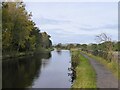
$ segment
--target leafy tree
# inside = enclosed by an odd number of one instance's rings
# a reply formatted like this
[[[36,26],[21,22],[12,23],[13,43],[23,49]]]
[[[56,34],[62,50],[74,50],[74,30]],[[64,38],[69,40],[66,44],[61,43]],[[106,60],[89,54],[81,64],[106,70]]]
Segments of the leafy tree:
[[[77,48],[81,48],[81,44],[77,44],[76,46]]]
[[[58,48],[62,48],[62,44],[60,43],[59,43],[54,47]]]
[[[68,44],[67,47],[68,49],[75,48],[75,45],[73,44]]]
[[[87,50],[87,44],[82,44],[81,46],[82,50]]]
[[[4,5],[2,6],[3,10],[3,21],[2,19],[3,23],[3,49],[5,46],[5,48],[7,47],[11,49],[15,49],[16,51],[16,48],[18,52],[20,47],[25,47],[25,40],[28,40],[29,39],[30,31],[31,31],[33,27],[30,20],[31,15],[27,13],[27,11],[25,9],[25,5],[21,2],[7,2],[2,4]]]
[[[50,35],[49,35],[45,32],[41,33],[38,27],[36,27],[36,26],[32,19],[31,20],[32,15],[30,12],[29,14],[25,8],[25,4],[22,2],[3,2],[2,5],[2,17],[3,15],[2,21],[3,25],[2,23],[3,30],[2,28],[2,36],[3,40],[2,38],[3,54],[4,52],[13,51],[21,52],[26,51],[33,51],[37,49],[44,48],[50,48],[52,45],[52,41],[50,39]]]
[[[52,43],[49,38],[52,36],[49,35],[45,32],[44,32],[40,34],[42,34],[42,47],[47,48],[49,48],[52,44]]]

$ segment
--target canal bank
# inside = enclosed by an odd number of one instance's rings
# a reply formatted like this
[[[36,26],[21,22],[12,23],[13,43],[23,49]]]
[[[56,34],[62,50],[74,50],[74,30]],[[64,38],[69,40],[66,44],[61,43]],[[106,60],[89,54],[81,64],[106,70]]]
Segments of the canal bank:
[[[94,69],[91,65],[88,59],[86,59],[82,54],[81,55],[79,50],[78,50],[73,50],[71,51],[72,55],[72,62],[76,62],[78,64],[74,64],[76,65],[74,69],[75,69],[76,75],[76,77],[72,86],[72,88],[97,88],[96,81],[96,74]]]
[[[2,53],[2,60],[5,60],[17,58],[21,57],[19,58],[29,56],[33,55],[32,56],[37,53],[46,53],[50,52],[54,50],[53,48],[48,48],[50,49],[42,49],[38,50],[40,49],[33,51],[28,51],[20,52],[14,51],[8,52],[4,53],[6,52]]]

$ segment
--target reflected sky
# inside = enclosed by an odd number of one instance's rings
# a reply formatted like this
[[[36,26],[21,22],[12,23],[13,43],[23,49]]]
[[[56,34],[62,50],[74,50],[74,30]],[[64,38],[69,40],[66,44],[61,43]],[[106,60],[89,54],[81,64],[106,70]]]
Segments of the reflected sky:
[[[45,64],[42,64],[41,69],[40,77],[36,80],[32,83],[34,83],[32,87],[35,88],[69,88],[71,87],[71,83],[70,81],[71,77],[69,76],[68,75],[69,72],[68,69],[71,65],[70,62],[71,58],[70,56],[70,52],[67,50],[63,51],[62,50],[60,55],[57,51],[52,51],[52,56],[49,60],[49,62],[47,62],[47,58],[45,61],[43,58],[42,63],[46,63],[44,62],[49,63],[45,68],[44,65]]]

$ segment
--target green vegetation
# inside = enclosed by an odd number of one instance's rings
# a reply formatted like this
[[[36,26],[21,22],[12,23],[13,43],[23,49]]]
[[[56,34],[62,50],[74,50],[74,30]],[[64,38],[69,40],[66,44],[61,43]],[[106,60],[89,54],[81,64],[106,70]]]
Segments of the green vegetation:
[[[120,78],[120,76],[119,75],[120,74],[119,68],[118,68],[118,62],[114,62],[114,61],[108,62],[108,61],[98,56],[94,56],[95,55],[89,54],[89,53],[82,52],[88,55],[88,56],[90,56],[91,58],[94,58],[95,60],[98,60],[99,62],[102,63],[103,65],[106,66],[107,68],[112,71],[112,73],[115,75],[116,78]],[[118,74],[119,73],[119,74]]]
[[[2,16],[5,16],[2,19],[2,47],[3,57],[6,57],[11,56],[9,57],[16,56],[21,56],[20,54],[24,55],[28,53],[29,52],[42,51],[48,49],[47,51],[51,50],[50,49],[52,46],[52,41],[50,39],[50,35],[49,35],[45,32],[40,32],[40,29],[37,27],[36,26],[35,22],[33,22],[32,18],[31,20],[32,14],[27,12],[25,8],[25,4],[22,2],[3,2],[2,5]]]
[[[87,59],[83,56],[81,55],[79,51],[74,50],[73,52],[72,50],[72,62],[77,62],[77,66],[75,68],[76,74],[76,78],[72,87],[73,88],[97,88],[96,83],[96,76],[95,72],[93,68],[90,64],[88,60],[89,59]]]
[[[120,42],[114,42],[110,41],[112,42],[104,42],[97,44],[93,43],[89,44],[71,44],[73,43],[67,44],[62,44],[60,43],[54,46],[56,49],[58,47],[62,49],[70,49],[72,48],[75,49],[73,48],[77,49],[75,48],[80,49],[84,51],[89,50],[94,51],[98,50],[105,51],[106,49],[106,44],[110,45],[108,44],[111,43],[112,43],[112,50],[115,51],[120,51]]]
[[[73,69],[77,69],[76,68],[80,63],[80,59],[79,58],[80,52],[78,50],[72,49],[71,50],[72,55],[71,53],[72,57],[71,55],[72,59],[72,65]]]

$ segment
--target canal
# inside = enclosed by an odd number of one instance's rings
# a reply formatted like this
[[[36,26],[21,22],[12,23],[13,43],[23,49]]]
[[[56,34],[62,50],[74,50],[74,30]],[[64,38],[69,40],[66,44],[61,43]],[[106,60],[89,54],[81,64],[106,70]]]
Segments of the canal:
[[[70,88],[72,84],[71,81],[71,76],[69,74],[72,72],[67,68],[71,68],[71,58],[70,51],[68,50],[63,50],[59,51],[53,51],[49,53],[42,53],[36,54],[32,56],[28,56],[23,58],[18,58],[16,59],[3,61],[2,66],[2,85],[3,88],[26,88],[24,87],[33,88]]]

